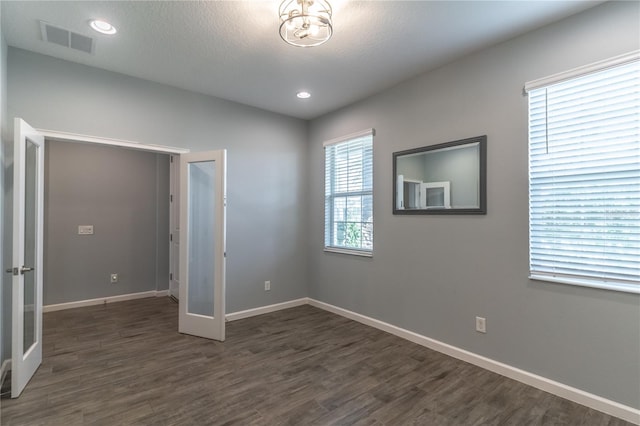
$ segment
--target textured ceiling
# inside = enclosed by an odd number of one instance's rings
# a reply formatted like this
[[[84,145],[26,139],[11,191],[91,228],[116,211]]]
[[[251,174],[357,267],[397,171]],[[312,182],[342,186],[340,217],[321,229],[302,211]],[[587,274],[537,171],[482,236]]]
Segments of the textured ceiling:
[[[8,45],[193,91],[215,96],[299,118],[310,119],[352,103],[418,74],[445,64],[459,57],[579,12],[603,2],[570,0],[542,1],[361,1],[329,0],[334,8],[334,35],[326,44],[311,48],[300,48],[286,45],[278,35],[277,1],[10,1],[2,0],[2,31]],[[40,35],[38,20],[47,22],[97,39],[95,53],[91,55],[43,42]],[[102,18],[114,24],[120,32],[114,36],[99,35],[89,28],[88,19]],[[300,100],[294,96],[299,89],[312,92],[312,99]]]

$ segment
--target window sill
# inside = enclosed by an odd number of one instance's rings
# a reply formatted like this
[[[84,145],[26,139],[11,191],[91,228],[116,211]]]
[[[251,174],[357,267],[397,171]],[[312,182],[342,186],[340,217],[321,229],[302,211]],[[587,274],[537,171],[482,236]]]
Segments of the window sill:
[[[595,288],[629,293],[640,294],[640,285],[628,283],[605,281],[587,280],[576,278],[558,277],[535,274],[529,275],[529,279],[534,280],[550,282],[578,286]]]
[[[373,252],[369,251],[353,249],[340,248],[334,247],[324,247],[324,251],[327,252],[343,254],[373,258]]]

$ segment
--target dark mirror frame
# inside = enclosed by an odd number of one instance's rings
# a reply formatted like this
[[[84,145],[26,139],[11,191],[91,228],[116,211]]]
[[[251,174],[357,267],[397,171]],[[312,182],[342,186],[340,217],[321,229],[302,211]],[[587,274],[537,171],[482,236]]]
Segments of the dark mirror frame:
[[[487,152],[487,137],[484,135],[470,138],[417,148],[393,153],[393,215],[485,215],[487,210],[486,191],[486,174]],[[479,143],[479,207],[475,208],[454,208],[456,207],[446,208],[410,209],[397,209],[397,163],[398,157],[414,154],[438,150],[451,147],[467,145]]]

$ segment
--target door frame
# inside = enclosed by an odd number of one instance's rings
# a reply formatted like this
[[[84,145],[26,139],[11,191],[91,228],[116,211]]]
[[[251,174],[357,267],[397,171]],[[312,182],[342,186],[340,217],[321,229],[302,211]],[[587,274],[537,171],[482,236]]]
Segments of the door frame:
[[[180,188],[179,184],[180,178],[180,156],[172,154],[170,154],[170,202],[169,225],[170,229],[169,252],[169,287],[168,292],[170,297],[179,301],[179,294],[180,280],[179,271],[180,249],[180,211],[179,206]]]
[[[138,142],[108,138],[85,135],[37,128],[35,130],[42,134],[47,139],[68,142],[93,143],[98,144],[125,147],[138,150],[147,151],[170,154],[180,154],[189,153],[190,149],[153,144],[142,143]]]
[[[190,149],[162,145],[145,143],[101,137],[51,130],[36,128],[35,130],[42,134],[46,140],[92,144],[123,147],[142,151],[166,154],[173,156],[178,156],[179,162],[179,155],[189,153]],[[170,239],[169,256],[170,268],[173,264],[173,258],[179,259],[179,252],[173,252]],[[170,201],[170,227],[169,232],[171,236],[172,231],[171,227],[173,211],[173,203]],[[169,293],[171,288],[171,281],[170,276],[167,278]],[[170,188],[170,197],[175,199],[176,197]],[[170,174],[174,173],[174,169],[170,169]],[[173,179],[172,175],[169,179]],[[174,272],[170,269],[170,273]]]

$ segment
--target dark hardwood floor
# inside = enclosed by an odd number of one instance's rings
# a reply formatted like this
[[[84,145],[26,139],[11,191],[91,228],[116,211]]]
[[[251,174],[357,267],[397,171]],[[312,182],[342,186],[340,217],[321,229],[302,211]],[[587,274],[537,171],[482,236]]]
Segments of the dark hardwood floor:
[[[624,425],[628,423],[422,347],[391,335],[309,306],[304,306],[233,322],[227,324],[227,342],[220,343],[177,333],[177,305],[166,298],[152,298],[44,314],[44,357],[42,365],[18,400],[2,399],[2,425],[288,425]]]

